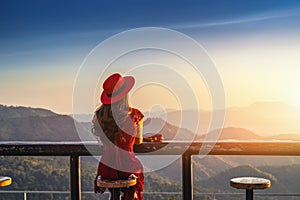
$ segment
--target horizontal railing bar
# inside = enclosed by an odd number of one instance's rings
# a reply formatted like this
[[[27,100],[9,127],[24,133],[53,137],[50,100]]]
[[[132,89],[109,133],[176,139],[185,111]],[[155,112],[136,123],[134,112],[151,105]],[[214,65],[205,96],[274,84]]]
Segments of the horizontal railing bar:
[[[260,193],[256,192],[255,195],[256,196],[300,196],[300,193]],[[194,193],[194,195],[217,195],[215,196],[224,195],[244,195],[246,194],[242,192],[240,193]]]
[[[215,155],[261,155],[268,156],[266,155],[283,156],[300,156],[300,141],[226,141],[210,142],[204,141],[206,142],[195,142],[191,143],[185,142],[172,142],[150,143],[143,143],[134,147],[135,152],[140,155],[180,155],[187,151],[192,155],[202,154]],[[75,154],[81,156],[102,155],[102,146],[96,143],[57,143],[53,142],[41,143],[36,142],[32,143],[27,142],[23,144],[21,143],[0,143],[0,155],[31,156],[69,156]]]
[[[30,194],[70,194],[70,191],[31,191],[23,190],[25,191],[17,190],[1,190],[0,193],[5,194],[5,193],[10,194],[21,194],[25,193]],[[260,193],[258,192],[254,194],[257,196],[300,196],[300,193]],[[215,193],[203,192],[205,193],[198,192],[194,192],[194,195],[214,195],[218,196],[223,195],[221,196],[236,195],[244,195],[244,193],[243,192],[237,193]],[[177,195],[182,195],[182,192],[143,192],[143,194],[150,195],[150,194],[154,194]],[[82,194],[94,194],[94,192],[92,191],[82,191]],[[109,193],[107,190],[105,193]]]
[[[25,191],[17,190],[1,190],[0,193],[19,193],[17,194],[21,193],[34,194],[70,194],[70,191],[31,191],[23,190]]]

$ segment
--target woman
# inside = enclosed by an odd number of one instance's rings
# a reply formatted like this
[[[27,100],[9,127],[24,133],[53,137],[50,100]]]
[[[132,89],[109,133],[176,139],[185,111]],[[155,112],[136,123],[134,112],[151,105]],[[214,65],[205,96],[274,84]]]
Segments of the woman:
[[[128,93],[132,88],[135,81],[133,77],[129,76],[122,77],[120,74],[116,73],[108,77],[103,84],[103,91],[101,97],[102,106],[96,110],[93,122],[94,126],[94,133],[99,136],[103,144],[103,153],[98,166],[98,171],[96,179],[99,178],[112,180],[127,179],[132,176],[137,177],[137,184],[131,187],[122,189],[123,195],[122,200],[143,200],[142,192],[144,188],[144,183],[143,168],[141,163],[135,156],[133,149],[133,144],[140,144],[142,141],[142,120],[144,116],[138,109],[129,107],[128,100]],[[98,188],[95,181],[95,193],[104,193],[105,188]]]

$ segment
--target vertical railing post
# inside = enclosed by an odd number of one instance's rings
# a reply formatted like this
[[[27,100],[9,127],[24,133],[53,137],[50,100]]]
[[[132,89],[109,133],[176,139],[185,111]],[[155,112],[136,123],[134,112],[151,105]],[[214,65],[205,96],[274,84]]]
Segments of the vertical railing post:
[[[70,182],[71,196],[71,200],[81,200],[81,185],[80,168],[80,157],[77,155],[76,154],[72,154],[70,157]]]
[[[183,196],[183,200],[193,200],[193,184],[192,159],[191,154],[187,152],[185,152],[182,156],[182,182]]]

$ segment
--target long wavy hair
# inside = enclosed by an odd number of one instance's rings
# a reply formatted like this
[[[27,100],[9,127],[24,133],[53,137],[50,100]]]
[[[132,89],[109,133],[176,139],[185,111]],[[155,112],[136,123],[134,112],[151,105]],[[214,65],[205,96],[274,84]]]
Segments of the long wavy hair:
[[[130,109],[128,99],[128,95],[127,95],[119,101],[112,104],[102,104],[101,106],[95,113],[97,117],[97,120],[104,134],[99,134],[100,140],[105,144],[109,143],[109,141],[115,144],[116,144],[116,139],[120,137],[120,127],[128,116]]]

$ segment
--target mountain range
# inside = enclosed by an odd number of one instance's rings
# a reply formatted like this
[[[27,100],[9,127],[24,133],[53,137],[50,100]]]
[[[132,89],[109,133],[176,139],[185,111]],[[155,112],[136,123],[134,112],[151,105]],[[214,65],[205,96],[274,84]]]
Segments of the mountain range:
[[[235,127],[247,129],[262,136],[266,136],[286,134],[293,136],[300,133],[300,124],[298,119],[300,118],[300,107],[294,106],[279,102],[257,102],[248,106],[238,107],[229,107],[224,110],[216,110],[212,111],[204,110],[185,110],[181,111],[172,109],[167,109],[163,112],[152,112],[154,113],[145,112],[145,116],[151,116],[151,118],[159,118],[167,122],[172,125],[174,125],[183,129],[187,129],[198,135],[202,135],[215,130],[216,129],[220,129],[224,127]],[[88,122],[93,117],[89,114],[78,114],[74,117],[80,121]],[[214,118],[214,125],[210,127],[212,120],[212,116],[218,116]],[[222,118],[224,118],[224,122],[223,124]]]
[[[300,118],[300,107],[292,106],[279,102],[258,102],[251,105],[242,107],[230,107],[225,110],[216,110],[212,111],[200,110],[201,111],[193,110],[177,111],[167,112],[167,114],[162,115],[166,121],[172,124],[176,124],[182,128],[186,128],[198,134],[205,134],[208,132],[225,127],[238,127],[250,130],[261,135],[265,135],[294,134],[300,133],[300,124],[298,119]],[[214,127],[210,127],[212,121],[211,120],[212,116],[218,116],[213,119],[219,120]],[[221,119],[224,114],[224,123]],[[198,127],[195,128],[195,123],[198,123]]]
[[[0,140],[3,141],[74,141],[89,140],[89,134],[87,134],[86,138],[79,138],[78,131],[82,132],[87,131],[88,126],[84,123],[78,123],[71,117],[67,115],[63,115],[57,114],[49,110],[44,109],[40,108],[32,108],[16,106],[6,106],[0,105]]]
[[[186,128],[180,128],[165,121],[159,118],[148,118],[144,123],[144,133],[161,133],[166,141],[173,140],[188,140],[190,141],[195,140],[202,141],[208,138],[212,138],[218,140],[300,140],[300,134],[289,134],[267,135],[261,135],[254,132],[250,130],[244,128],[232,127],[228,127],[214,130],[206,134],[198,135]]]
[[[226,116],[236,116],[230,117],[226,120],[228,125],[221,129],[215,129],[207,133],[197,134],[181,124],[178,126],[170,122],[181,112],[172,110],[168,113],[166,121],[158,117],[152,118],[147,118],[144,122],[144,133],[159,133],[163,134],[165,140],[202,140],[213,135],[220,135],[215,139],[224,140],[228,139],[243,140],[300,140],[300,123],[298,123],[300,115],[297,109],[280,103],[257,103],[248,107],[242,108],[232,108],[228,109]],[[95,138],[91,137],[90,130],[91,125],[90,122],[78,122],[68,115],[63,115],[57,114],[49,110],[40,108],[33,108],[17,106],[8,106],[0,105],[0,139],[3,141],[77,141],[85,140],[86,141],[95,140]],[[261,125],[254,124],[265,124],[266,128],[274,126],[279,128],[273,131],[273,134],[261,134],[263,133],[252,131]],[[205,123],[207,117],[201,116],[202,123]],[[279,117],[285,124],[280,126],[283,122],[278,125]],[[240,119],[233,123],[229,122],[234,118]],[[281,114],[272,114],[271,110],[276,112]],[[248,125],[243,125],[244,121],[248,121]],[[181,111],[189,113],[195,111]],[[295,131],[289,130],[292,126]],[[286,127],[286,131],[281,130]],[[290,123],[287,125],[287,119]],[[78,131],[81,133],[79,137]],[[297,132],[299,125],[299,132]],[[258,123],[254,122],[261,121]]]

